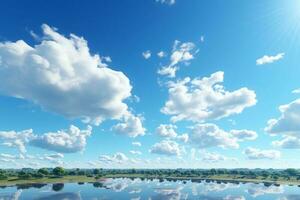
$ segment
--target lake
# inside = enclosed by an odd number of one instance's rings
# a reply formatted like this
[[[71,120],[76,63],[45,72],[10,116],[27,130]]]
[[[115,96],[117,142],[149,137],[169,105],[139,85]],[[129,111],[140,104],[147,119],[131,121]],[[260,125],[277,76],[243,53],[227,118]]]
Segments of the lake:
[[[123,178],[125,179],[107,179],[103,181],[95,183],[76,183],[54,184],[46,184],[24,185],[5,187],[0,187],[0,200],[107,200],[111,199],[150,200],[177,200],[186,199],[209,200],[250,200],[254,199],[267,200],[300,200],[300,188],[296,186],[266,186],[263,184],[245,183],[223,183],[211,182],[171,181],[146,180],[134,179],[134,180]]]

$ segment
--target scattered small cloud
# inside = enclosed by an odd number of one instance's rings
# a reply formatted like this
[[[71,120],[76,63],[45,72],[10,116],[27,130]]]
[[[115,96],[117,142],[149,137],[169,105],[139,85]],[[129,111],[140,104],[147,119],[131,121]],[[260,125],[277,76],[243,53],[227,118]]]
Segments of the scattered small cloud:
[[[262,150],[254,148],[248,147],[244,152],[248,159],[254,160],[263,159],[271,159],[271,160],[275,159],[279,159],[281,156],[281,155],[280,151],[274,150]]]
[[[300,88],[296,89],[291,92],[294,94],[300,94]]]
[[[203,43],[205,42],[205,36],[203,35],[201,36],[200,37],[200,42]]]
[[[161,51],[157,53],[157,56],[161,58],[166,57],[167,54],[163,51]]]
[[[156,2],[158,2],[162,4],[173,5],[176,3],[176,0],[156,0]]]
[[[180,69],[179,65],[182,64],[189,65],[189,61],[193,60],[194,59],[194,55],[199,51],[194,49],[196,48],[196,47],[194,43],[190,42],[185,42],[183,43],[177,40],[174,41],[174,42],[172,51],[170,57],[170,63],[160,68],[157,72],[158,74],[166,76],[170,78],[174,78],[176,75],[176,71]]]
[[[143,145],[139,142],[132,142],[133,147],[134,146],[141,147]]]
[[[237,162],[236,158],[230,158],[220,154],[213,152],[201,151],[200,154],[201,158],[202,156],[201,160],[207,162],[217,162],[229,160]]]
[[[148,50],[142,53],[142,54],[145,59],[149,59],[151,56],[151,52],[152,51]]]
[[[142,153],[140,151],[130,150],[129,152],[132,154],[137,155],[141,155]]]
[[[107,155],[100,155],[99,160],[100,161],[106,163],[123,163],[129,160],[129,158],[124,154],[120,152],[119,152],[115,153],[115,154],[111,156]]]
[[[283,59],[283,58],[285,54],[286,53],[280,53],[274,56],[270,56],[266,55],[256,60],[256,64],[259,65],[269,64],[277,61]]]

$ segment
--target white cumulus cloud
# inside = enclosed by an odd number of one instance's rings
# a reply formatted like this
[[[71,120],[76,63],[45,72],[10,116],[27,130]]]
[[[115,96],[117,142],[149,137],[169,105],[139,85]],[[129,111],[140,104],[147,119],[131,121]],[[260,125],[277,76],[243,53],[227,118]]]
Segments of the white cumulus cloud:
[[[285,137],[281,140],[273,141],[272,144],[276,147],[278,147],[286,149],[300,149],[300,139],[299,137],[291,136],[283,136]]]
[[[143,127],[142,122],[142,118],[138,116],[134,116],[134,115],[130,113],[126,115],[124,115],[124,122],[119,123],[113,126],[112,129],[114,131],[118,134],[122,135],[126,135],[130,137],[134,137],[146,135],[145,134],[146,129]]]
[[[177,137],[177,134],[175,130],[177,129],[176,125],[168,124],[162,124],[158,126],[156,130],[156,133],[161,136],[164,137],[174,138]]]
[[[182,154],[182,149],[179,145],[179,144],[174,141],[168,140],[164,140],[158,143],[154,144],[150,150],[150,152],[156,154],[160,154],[170,156],[178,156]]]
[[[238,140],[228,132],[225,131],[219,128],[217,125],[213,124],[196,124],[195,126],[191,128],[190,141],[196,146],[200,148],[218,147],[227,148],[237,148],[239,147]]]
[[[34,138],[33,130],[31,129],[27,130],[21,131],[20,132],[12,131],[1,131],[0,134],[0,141],[4,142],[2,144],[9,147],[17,147],[21,154],[22,153],[26,153],[26,146],[25,146],[28,142]]]
[[[89,137],[92,133],[92,127],[88,126],[86,130],[80,130],[78,127],[71,125],[69,129],[70,130],[61,130],[56,132],[52,132],[46,133],[42,135],[37,136],[36,135],[34,139],[30,141],[30,144],[34,146],[52,151],[63,153],[73,153],[83,151],[86,145],[87,141],[86,141],[88,136]]]
[[[279,111],[281,112],[281,116],[279,118],[275,119],[274,118],[269,120],[268,121],[267,128],[266,126],[265,131],[272,135],[281,135],[284,139],[272,142],[274,146],[283,148],[288,149],[300,149],[300,99],[298,99],[288,104],[279,106]]]
[[[0,88],[0,94],[17,98],[21,98],[34,103],[46,110],[60,114],[69,118],[79,118],[83,119],[87,122],[98,124],[107,119],[118,119],[122,117],[124,113],[128,112],[128,105],[122,101],[131,96],[131,91],[132,87],[128,78],[122,72],[116,71],[110,68],[103,62],[98,54],[93,55],[91,54],[86,40],[73,34],[67,37],[59,33],[54,29],[44,24],[42,28],[44,35],[40,43],[33,46],[31,46],[21,39],[15,42],[6,42],[0,43],[0,77],[1,81]]]
[[[226,131],[218,127],[217,125],[209,123],[205,123],[207,124],[197,124],[192,127],[191,128],[191,132],[189,141],[196,146],[200,148],[220,147],[223,148],[239,148],[239,142],[241,142],[247,140],[254,140],[257,136],[256,132],[248,130],[236,130]]]
[[[270,119],[266,128],[265,127],[265,131],[271,134],[290,134],[298,136],[300,136],[300,99],[298,99],[288,104],[279,106],[279,111],[281,112],[281,116],[279,118],[275,119]]]
[[[171,121],[175,122],[183,120],[190,120],[196,122],[202,122],[208,120],[215,120],[230,116],[231,115],[241,113],[244,109],[255,105],[257,101],[255,92],[245,87],[234,91],[226,91],[221,84],[224,78],[224,73],[221,71],[212,74],[210,77],[196,78],[192,80],[188,77],[183,80],[175,82],[171,81],[169,82],[168,87],[169,98],[165,105],[161,110],[161,112],[168,115],[172,115]]]

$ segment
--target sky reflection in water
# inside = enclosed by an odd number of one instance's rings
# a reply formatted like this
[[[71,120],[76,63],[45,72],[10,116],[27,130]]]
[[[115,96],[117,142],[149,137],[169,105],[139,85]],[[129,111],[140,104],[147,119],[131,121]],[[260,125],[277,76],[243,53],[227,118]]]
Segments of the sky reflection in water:
[[[84,200],[108,200],[112,199],[149,200],[179,200],[190,199],[213,200],[244,200],[248,199],[277,200],[300,200],[300,188],[296,186],[271,186],[267,187],[262,184],[256,184],[250,183],[246,184],[205,182],[197,183],[193,183],[189,181],[185,183],[181,181],[173,182],[166,181],[162,182],[155,180],[147,180],[143,181],[139,179],[107,179],[107,180],[95,183],[79,183],[57,184],[45,184],[23,185],[12,187],[4,187],[0,189],[0,200]]]

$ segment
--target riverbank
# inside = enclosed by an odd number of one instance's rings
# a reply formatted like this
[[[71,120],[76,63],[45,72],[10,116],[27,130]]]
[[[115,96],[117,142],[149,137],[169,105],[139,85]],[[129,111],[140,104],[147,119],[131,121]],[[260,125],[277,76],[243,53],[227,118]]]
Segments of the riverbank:
[[[61,177],[51,177],[37,178],[25,179],[19,179],[16,177],[10,177],[6,180],[0,180],[0,186],[11,186],[25,184],[36,184],[41,183],[39,184],[56,183],[64,183],[83,182],[94,182],[96,181],[95,177],[79,176],[65,176]]]
[[[267,186],[274,185],[278,186],[281,185],[300,185],[300,181],[295,178],[290,178],[290,180],[287,180],[281,177],[277,180],[274,180],[262,177],[250,178],[246,178],[241,176],[227,175],[221,175],[199,176],[195,176],[191,177],[185,176],[178,177],[174,176],[168,176],[164,175],[160,176],[155,175],[155,176],[139,174],[110,174],[101,177],[101,179],[110,178],[129,178],[152,179],[158,179],[161,181],[184,181],[201,182],[201,181],[212,182],[213,181],[219,183],[263,183]],[[0,180],[0,186],[9,186],[27,184],[38,184],[59,183],[94,182],[100,181],[100,177],[76,176],[64,176],[62,177],[49,177],[39,178],[23,179],[19,179],[16,177],[10,177],[6,180]]]

